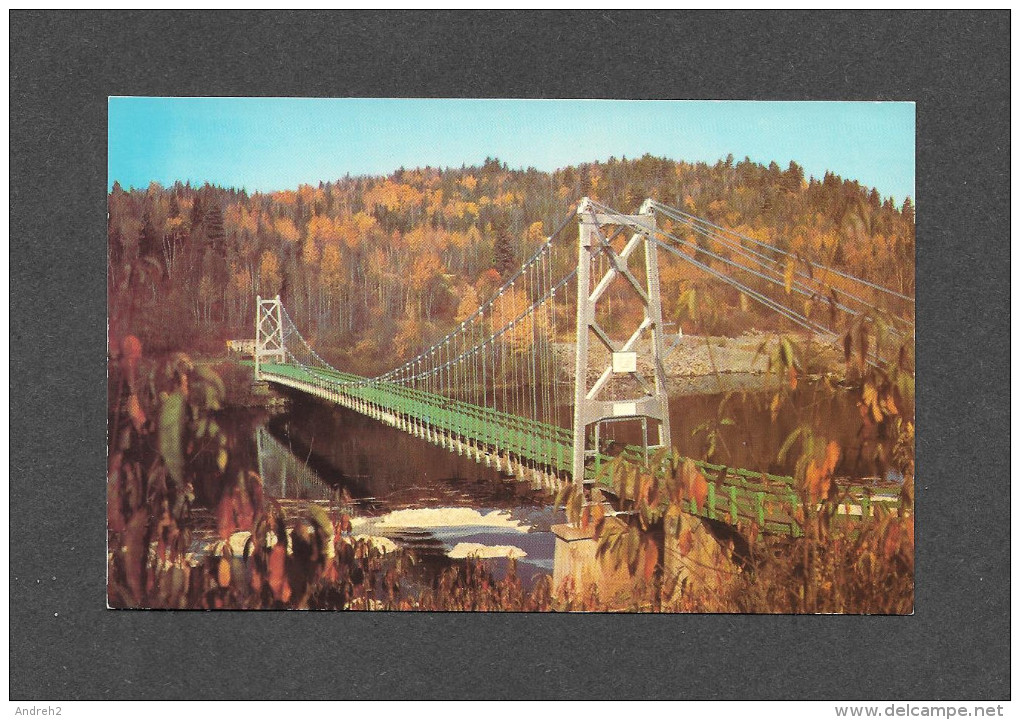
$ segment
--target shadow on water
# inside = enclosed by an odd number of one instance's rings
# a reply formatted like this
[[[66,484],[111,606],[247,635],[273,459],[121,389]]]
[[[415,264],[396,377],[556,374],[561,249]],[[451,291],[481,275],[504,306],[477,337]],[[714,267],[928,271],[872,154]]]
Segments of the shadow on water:
[[[364,506],[376,505],[390,509],[427,506],[441,503],[458,507],[484,507],[508,509],[546,504],[543,496],[466,456],[453,453],[352,411],[294,393],[289,412],[271,418],[267,425],[268,433],[318,474],[328,486],[344,489]]]
[[[409,577],[424,586],[442,569],[471,554],[486,558],[487,565],[498,578],[506,572],[509,555],[517,560],[517,572],[527,588],[538,574],[551,573],[555,543],[550,527],[566,518],[552,506],[550,498],[467,457],[455,454],[354,412],[294,393],[286,412],[274,415],[238,414],[224,421],[233,425],[237,437],[251,438],[247,450],[262,476],[266,495],[279,499],[285,508],[315,503],[329,508],[339,507],[344,490],[354,500],[354,534],[369,536],[383,548],[403,547],[412,550],[419,563]]]

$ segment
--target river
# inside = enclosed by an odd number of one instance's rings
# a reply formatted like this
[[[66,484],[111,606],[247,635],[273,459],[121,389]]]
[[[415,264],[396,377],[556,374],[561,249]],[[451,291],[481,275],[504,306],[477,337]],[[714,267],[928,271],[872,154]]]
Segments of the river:
[[[490,568],[498,577],[506,571],[508,555],[516,559],[518,575],[527,587],[541,574],[552,574],[555,539],[549,528],[566,520],[549,495],[487,467],[361,415],[299,393],[288,393],[289,402],[284,412],[238,411],[225,413],[223,424],[248,441],[239,448],[260,471],[267,495],[280,499],[284,507],[297,507],[312,502],[328,506],[339,505],[344,489],[353,500],[355,534],[371,536],[386,549],[401,546],[411,550],[418,561],[416,579],[426,585],[438,570],[470,554],[488,558]],[[703,458],[708,433],[694,431],[707,422],[719,428],[716,462],[772,472],[790,472],[793,458],[778,463],[777,453],[787,435],[810,414],[816,429],[851,449],[857,444],[858,416],[844,398],[834,397],[807,383],[773,417],[770,405],[774,393],[763,387],[761,376],[731,376],[685,381],[670,398],[672,442],[684,454]],[[853,472],[852,463],[844,459],[843,472]],[[867,475],[869,467],[857,467],[856,471]],[[604,435],[613,440],[611,425]]]

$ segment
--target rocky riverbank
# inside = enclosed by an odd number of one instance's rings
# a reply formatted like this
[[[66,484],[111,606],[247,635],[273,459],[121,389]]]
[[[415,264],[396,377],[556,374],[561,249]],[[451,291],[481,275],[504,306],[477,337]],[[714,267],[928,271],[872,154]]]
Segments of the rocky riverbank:
[[[736,337],[723,337],[686,335],[676,340],[672,347],[667,342],[667,356],[664,362],[666,374],[672,385],[687,386],[692,380],[723,375],[761,376],[769,371],[770,359],[779,347],[779,338],[774,334],[752,332]],[[557,343],[554,350],[560,361],[561,372],[572,381],[574,374],[574,360],[575,346],[571,343]],[[835,370],[839,365],[838,351],[834,348],[813,344],[811,349],[823,366]],[[651,355],[648,341],[637,346],[639,372],[647,376],[651,370]],[[591,366],[604,366],[610,362],[608,349],[596,342],[589,347],[592,357]],[[599,373],[590,369],[589,381],[594,381]]]

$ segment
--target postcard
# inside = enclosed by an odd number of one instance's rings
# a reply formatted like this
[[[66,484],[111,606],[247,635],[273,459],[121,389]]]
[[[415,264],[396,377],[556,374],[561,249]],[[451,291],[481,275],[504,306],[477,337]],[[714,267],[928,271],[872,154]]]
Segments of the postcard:
[[[911,614],[914,594],[914,107],[913,103],[113,97],[109,99],[108,232],[108,605],[112,608],[626,612]]]

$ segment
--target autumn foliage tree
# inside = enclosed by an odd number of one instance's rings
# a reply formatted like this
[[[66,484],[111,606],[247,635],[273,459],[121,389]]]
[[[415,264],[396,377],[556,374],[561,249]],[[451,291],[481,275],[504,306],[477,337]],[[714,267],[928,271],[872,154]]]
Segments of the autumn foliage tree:
[[[411,320],[424,330],[426,342],[444,335],[461,314],[469,287],[481,300],[516,268],[585,195],[626,212],[647,195],[728,228],[909,294],[913,293],[914,207],[908,198],[900,207],[870,188],[827,172],[822,178],[805,177],[802,167],[732,160],[692,164],[648,155],[632,160],[611,158],[605,163],[586,163],[547,173],[530,168],[517,171],[490,157],[481,166],[402,169],[388,176],[350,176],[278,192],[250,194],[241,189],[182,183],[125,190],[115,182],[109,196],[110,320],[117,332],[135,332],[151,349],[218,350],[225,338],[250,336],[255,296],[280,294],[291,313],[334,359],[365,340],[384,353],[391,352],[396,323]],[[662,258],[663,293],[674,298],[700,280],[670,258]],[[759,309],[744,310],[735,294],[721,298],[724,307],[754,325]]]

